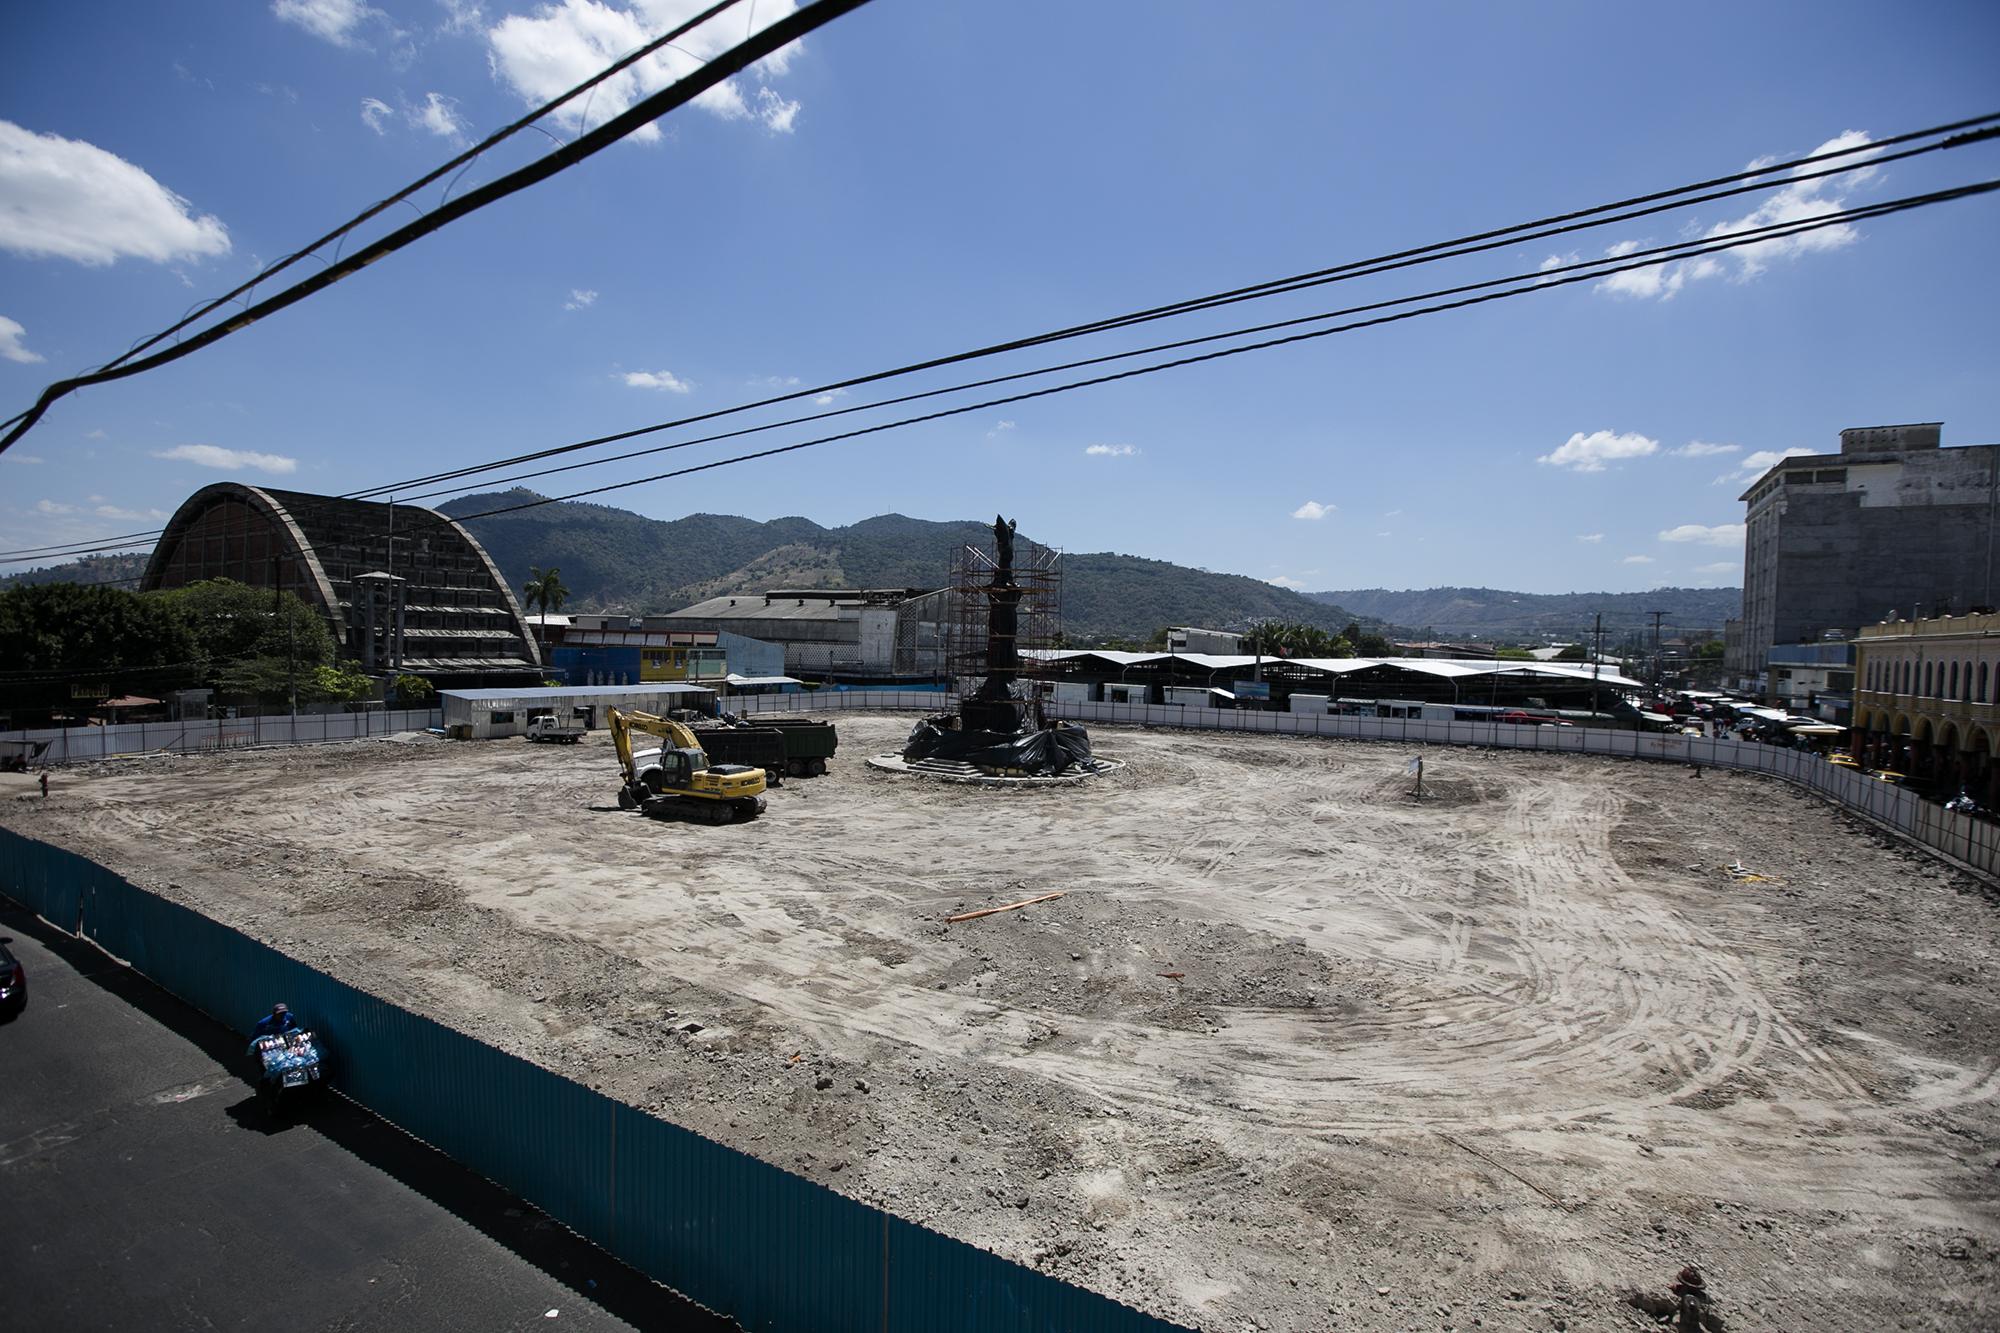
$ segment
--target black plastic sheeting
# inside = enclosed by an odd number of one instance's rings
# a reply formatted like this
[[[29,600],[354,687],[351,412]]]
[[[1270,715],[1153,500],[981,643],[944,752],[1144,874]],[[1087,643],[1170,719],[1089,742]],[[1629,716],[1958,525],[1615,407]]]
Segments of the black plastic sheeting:
[[[1090,740],[1086,729],[1073,723],[1056,723],[1040,729],[1011,734],[987,731],[951,729],[940,724],[946,719],[933,718],[918,722],[902,753],[906,761],[937,759],[966,762],[986,770],[1020,772],[1037,776],[1053,776],[1073,770],[1094,771]]]

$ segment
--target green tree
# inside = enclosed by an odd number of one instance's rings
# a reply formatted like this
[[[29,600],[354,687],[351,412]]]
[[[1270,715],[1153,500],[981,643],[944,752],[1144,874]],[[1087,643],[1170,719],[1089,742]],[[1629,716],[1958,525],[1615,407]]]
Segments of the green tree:
[[[570,590],[561,582],[559,567],[550,567],[545,571],[538,567],[531,567],[530,577],[524,586],[525,600],[530,609],[539,608],[539,614],[544,617],[559,610],[567,599]]]
[[[316,701],[352,703],[364,702],[375,697],[375,681],[352,663],[343,662],[315,667],[305,691]]]
[[[1588,652],[1581,643],[1566,646],[1558,652],[1554,660],[1558,662],[1571,663],[1580,663],[1588,660]]]
[[[424,702],[434,697],[435,691],[431,682],[423,676],[412,674],[399,674],[391,681],[391,689],[398,700],[405,702]]]
[[[1496,647],[1495,652],[1495,660],[1530,661],[1534,660],[1531,651],[1524,647],[1508,645]]]
[[[1354,643],[1343,635],[1333,639],[1329,652],[1325,655],[1331,658],[1351,658],[1357,655]]]
[[[263,589],[220,577],[147,595],[169,608],[191,633],[202,661],[201,677],[211,681],[255,657],[271,657],[286,662],[288,678],[294,671],[301,679],[311,668],[333,661],[336,649],[331,632],[318,612],[297,594]]]
[[[66,711],[75,687],[101,686],[106,694],[137,693],[151,698],[199,679],[199,657],[193,637],[183,623],[159,602],[116,587],[50,583],[13,586],[0,593],[0,692],[9,706],[30,711]]]

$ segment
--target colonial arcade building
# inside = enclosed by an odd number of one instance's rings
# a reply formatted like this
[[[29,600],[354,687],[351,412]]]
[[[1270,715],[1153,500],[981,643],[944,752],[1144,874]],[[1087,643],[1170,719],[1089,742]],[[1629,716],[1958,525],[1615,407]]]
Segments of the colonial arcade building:
[[[2000,807],[2000,771],[1993,762],[1994,738],[2000,731],[2000,614],[1989,613],[1894,621],[1863,627],[1856,642],[1856,692],[1853,722],[1855,755],[1866,765],[1893,769],[1932,783],[1938,795],[1948,796],[1963,788],[1988,809]]]

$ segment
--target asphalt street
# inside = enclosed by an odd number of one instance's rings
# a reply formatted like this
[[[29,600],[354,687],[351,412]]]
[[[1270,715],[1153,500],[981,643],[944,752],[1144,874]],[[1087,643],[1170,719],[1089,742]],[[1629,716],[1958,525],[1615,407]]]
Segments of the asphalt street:
[[[240,1038],[109,959],[19,910],[0,910],[0,934],[28,971],[29,1004],[20,1018],[0,1023],[0,1309],[9,1328],[46,1329],[733,1329],[544,1218],[527,1205],[344,1099],[326,1096],[299,1116],[269,1122],[258,1110]]]

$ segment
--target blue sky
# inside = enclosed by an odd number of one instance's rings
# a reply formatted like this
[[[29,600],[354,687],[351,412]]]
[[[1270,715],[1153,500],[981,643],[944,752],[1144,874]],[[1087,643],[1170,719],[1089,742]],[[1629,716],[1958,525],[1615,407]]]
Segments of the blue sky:
[[[323,294],[171,367],[70,398],[0,460],[0,547],[89,538],[154,526],[196,486],[228,478],[334,493],[735,403],[795,378],[807,384],[1803,155],[1846,134],[1879,137],[2000,108],[2000,9],[1990,4],[1686,6],[1442,5],[875,2],[632,141],[438,233]],[[1016,515],[1024,531],[1070,550],[1119,550],[1313,588],[1478,584],[1548,592],[1737,582],[1743,472],[1787,450],[1833,451],[1842,426],[1943,420],[1946,445],[2000,441],[1995,369],[2000,202],[1989,197],[1862,225],[1825,243],[1611,288],[1585,285],[906,429],[602,497],[661,518],[702,511],[844,523],[890,511],[937,519]],[[0,98],[0,416],[26,406],[45,381],[97,364],[397,187],[695,4],[674,1],[277,0],[276,4],[10,6],[0,27],[17,56]],[[1748,217],[1761,195],[1077,344],[1075,356],[1510,273],[1629,242],[1663,243]],[[1895,164],[1787,198],[1796,209],[1873,201],[2000,174],[2000,144]],[[477,163],[464,184],[487,180],[553,145],[531,132]],[[549,480],[569,490],[665,469],[629,462]],[[740,35],[747,7],[686,45],[700,58]],[[589,107],[593,122],[625,105],[620,87]]]

